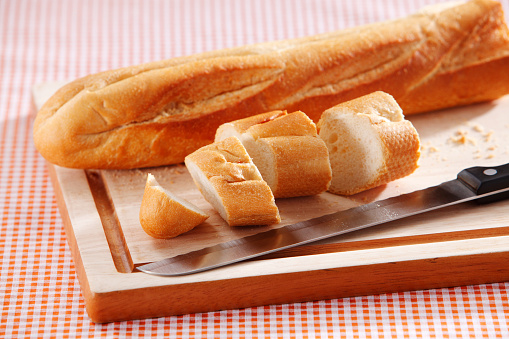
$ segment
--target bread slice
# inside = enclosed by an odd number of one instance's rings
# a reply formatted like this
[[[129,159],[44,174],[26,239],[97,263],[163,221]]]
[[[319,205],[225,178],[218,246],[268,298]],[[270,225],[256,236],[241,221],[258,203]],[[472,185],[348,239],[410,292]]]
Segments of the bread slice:
[[[141,225],[144,231],[152,237],[165,239],[175,237],[192,229],[206,220],[209,216],[191,203],[183,199],[178,197],[168,190],[161,187],[152,174],[148,174],[139,215]]]
[[[286,111],[273,111],[238,120],[221,125],[216,132],[215,141],[219,141],[232,136],[239,138],[263,177],[271,189],[275,198],[282,198],[302,196],[317,194],[327,190],[331,179],[331,171],[327,148],[324,142],[318,137],[315,123],[305,114],[299,111],[288,114]]]
[[[258,225],[267,225],[281,222],[279,212],[273,195],[268,185],[263,179],[239,139],[235,137],[231,137],[222,141],[202,147],[185,158],[185,163],[194,181],[207,201],[216,209],[224,220],[231,226]]]
[[[336,194],[351,195],[381,185],[410,174],[418,167],[418,161],[420,154],[420,143],[418,133],[410,122],[404,119],[402,110],[394,98],[387,93],[379,91],[335,106],[325,111],[318,124],[319,136],[326,142],[329,153],[332,170],[332,178],[329,191]]]

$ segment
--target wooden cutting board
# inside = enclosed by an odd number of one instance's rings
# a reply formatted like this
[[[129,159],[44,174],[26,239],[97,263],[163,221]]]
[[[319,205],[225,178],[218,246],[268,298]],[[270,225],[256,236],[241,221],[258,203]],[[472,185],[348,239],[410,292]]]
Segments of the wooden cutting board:
[[[416,216],[253,260],[197,274],[178,277],[161,277],[148,275],[136,270],[139,265],[169,257],[325,214],[427,187],[452,179],[464,168],[474,166],[494,166],[509,162],[509,95],[495,102],[458,108],[408,117],[418,130],[422,143],[420,166],[412,175],[375,189],[347,198],[325,193],[316,196],[277,200],[283,222],[275,226],[230,228],[203,198],[183,165],[133,170],[77,170],[48,165],[89,316],[93,322],[107,322],[265,305],[412,290],[496,282],[509,280],[509,225],[508,200],[481,206],[469,203]],[[147,173],[153,173],[161,185],[202,208],[211,215],[208,221],[189,232],[171,240],[157,240],[145,234],[139,225],[138,215]],[[62,83],[48,83],[34,87],[33,95],[36,111]]]

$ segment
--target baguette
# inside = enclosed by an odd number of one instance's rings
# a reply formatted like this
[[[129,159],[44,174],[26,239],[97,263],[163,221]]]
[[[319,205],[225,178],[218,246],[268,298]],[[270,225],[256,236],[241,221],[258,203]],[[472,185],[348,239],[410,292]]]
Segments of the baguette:
[[[139,215],[140,223],[144,231],[149,235],[155,238],[165,239],[172,238],[189,231],[205,221],[209,216],[191,203],[177,196],[170,191],[162,188],[152,174],[148,174],[145,188]]]
[[[331,171],[328,152],[325,143],[318,137],[315,123],[305,114],[299,111],[288,114],[286,111],[276,111],[257,115],[221,125],[216,132],[215,141],[220,141],[232,136],[237,137],[243,144],[264,179],[271,189],[275,198],[286,198],[318,194],[327,190],[331,179]]]
[[[280,222],[279,211],[275,203],[274,197],[268,185],[263,179],[239,139],[234,136],[218,142],[202,147],[185,158],[185,163],[195,183],[204,197],[218,212],[225,221],[231,226],[262,225],[268,225]]]
[[[454,6],[438,6],[401,19],[303,38],[257,44],[187,56],[88,75],[65,86],[46,102],[37,114],[34,125],[34,140],[36,148],[50,162],[64,167],[85,168],[113,168],[120,169],[166,165],[182,162],[187,154],[213,141],[216,129],[223,123],[274,110],[305,111],[316,123],[324,110],[338,104],[379,90],[392,94],[407,114],[416,113],[491,100],[509,93],[509,35],[500,3],[492,0],[474,0]]]
[[[383,92],[376,92],[365,96],[340,104],[329,109],[324,112],[318,124],[319,135],[325,142],[328,148],[332,172],[332,177],[329,192],[342,195],[352,195],[382,185],[411,174],[417,168],[420,155],[420,145],[418,133],[410,122],[405,120],[401,108],[391,95]]]

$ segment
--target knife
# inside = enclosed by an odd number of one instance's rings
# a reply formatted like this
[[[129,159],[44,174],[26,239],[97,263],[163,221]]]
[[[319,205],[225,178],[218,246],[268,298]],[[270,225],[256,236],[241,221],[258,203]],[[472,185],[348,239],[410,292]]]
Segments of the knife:
[[[146,273],[163,276],[176,276],[196,273],[260,256],[293,247],[373,226],[414,215],[469,201],[476,200],[480,203],[488,203],[509,197],[509,163],[495,167],[473,167],[465,169],[458,173],[457,178],[429,188],[348,209],[290,225],[219,244],[196,251],[140,266],[136,269]]]

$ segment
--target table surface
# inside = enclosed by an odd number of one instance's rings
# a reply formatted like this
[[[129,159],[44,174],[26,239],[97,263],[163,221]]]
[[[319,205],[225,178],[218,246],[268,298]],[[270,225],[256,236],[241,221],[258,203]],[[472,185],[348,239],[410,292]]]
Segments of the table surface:
[[[105,324],[94,324],[88,318],[45,162],[33,147],[31,89],[33,85],[51,81],[64,81],[104,70],[204,51],[259,42],[303,36],[404,16],[437,0],[364,0],[348,1],[326,0],[244,0],[129,1],[115,0],[0,0],[0,207],[3,211],[0,232],[0,337],[12,338],[97,337],[192,337],[206,338],[247,337],[341,337],[364,338],[395,337],[464,337],[509,338],[509,282],[328,300],[280,305]],[[502,0],[503,6],[509,19],[509,0]]]

